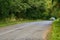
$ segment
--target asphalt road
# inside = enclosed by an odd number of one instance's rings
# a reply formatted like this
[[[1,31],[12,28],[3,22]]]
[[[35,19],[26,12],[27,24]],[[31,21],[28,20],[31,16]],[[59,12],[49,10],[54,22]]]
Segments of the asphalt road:
[[[40,21],[36,22],[32,22],[21,24],[19,24],[13,25],[3,29],[0,29],[0,40],[44,40],[43,37],[44,35],[42,34],[46,31],[45,30],[49,29],[51,24],[52,24],[52,21]]]

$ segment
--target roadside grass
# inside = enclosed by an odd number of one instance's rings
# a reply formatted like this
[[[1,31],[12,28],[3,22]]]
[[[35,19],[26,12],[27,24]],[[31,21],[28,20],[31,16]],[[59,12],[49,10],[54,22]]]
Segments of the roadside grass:
[[[21,20],[19,21],[11,21],[3,22],[5,21],[0,22],[0,28],[6,27],[12,25],[24,23],[29,22],[40,21],[42,20]]]
[[[53,22],[52,26],[52,30],[51,31],[48,35],[48,40],[60,40],[60,19],[57,19],[57,20]]]

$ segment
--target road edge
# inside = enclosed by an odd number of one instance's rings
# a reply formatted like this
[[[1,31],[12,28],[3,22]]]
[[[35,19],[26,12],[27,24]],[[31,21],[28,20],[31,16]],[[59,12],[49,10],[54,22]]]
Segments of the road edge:
[[[51,27],[49,28],[48,29],[44,31],[43,36],[43,40],[48,40],[48,35],[51,30]]]

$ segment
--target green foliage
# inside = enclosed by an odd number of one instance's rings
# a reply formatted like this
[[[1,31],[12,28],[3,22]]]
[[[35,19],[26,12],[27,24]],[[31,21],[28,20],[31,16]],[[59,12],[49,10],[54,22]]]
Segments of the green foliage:
[[[53,6],[52,10],[53,8],[52,16],[55,16],[56,18],[60,18],[60,0],[53,0]]]
[[[0,0],[0,20],[7,20],[7,19],[11,19],[12,17],[15,18],[16,20],[19,20],[19,19],[49,19],[51,16],[57,17],[57,18],[60,17],[60,15],[59,16],[60,12],[59,12],[60,10],[58,10],[59,8],[57,7],[58,5],[56,5],[57,3],[60,4],[57,2],[57,0],[53,0],[53,4],[52,4],[52,0]],[[59,1],[59,0],[58,1]]]
[[[57,19],[57,20],[53,22],[52,29],[52,31],[50,35],[48,36],[50,37],[49,40],[60,40],[60,19]]]

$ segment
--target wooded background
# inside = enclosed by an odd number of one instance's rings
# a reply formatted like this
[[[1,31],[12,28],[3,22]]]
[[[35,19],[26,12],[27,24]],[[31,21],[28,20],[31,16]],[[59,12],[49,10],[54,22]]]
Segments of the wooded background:
[[[35,20],[36,19],[44,19],[45,20],[50,18],[51,17],[59,18],[60,16],[60,0],[0,0],[0,20],[5,20],[5,21],[13,19],[16,20],[29,19]]]

